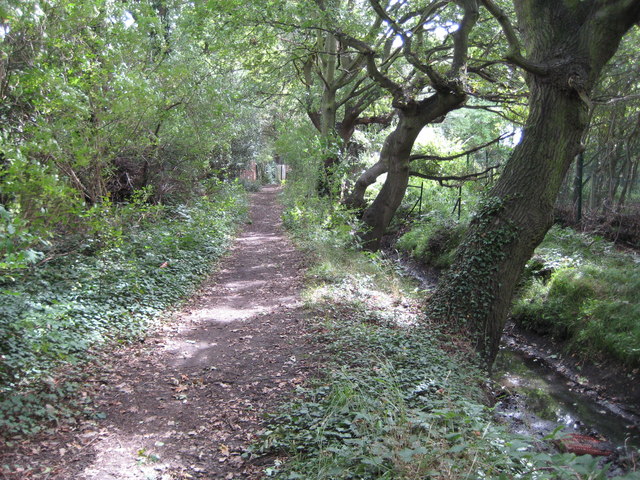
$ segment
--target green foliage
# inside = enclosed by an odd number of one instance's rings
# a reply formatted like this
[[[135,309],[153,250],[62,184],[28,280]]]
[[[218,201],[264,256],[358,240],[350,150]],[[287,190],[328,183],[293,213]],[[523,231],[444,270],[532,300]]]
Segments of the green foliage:
[[[38,421],[50,419],[51,409],[34,408],[34,403],[40,401],[51,404],[56,400],[46,384],[49,373],[62,362],[75,363],[83,360],[95,347],[115,341],[127,341],[141,337],[150,324],[167,308],[191,292],[225,249],[237,222],[244,217],[246,206],[238,184],[220,185],[210,197],[202,197],[189,205],[165,206],[149,206],[143,202],[144,194],[138,197],[138,203],[120,207],[106,204],[91,212],[99,235],[87,238],[78,246],[79,252],[54,258],[16,281],[5,281],[0,287],[3,291],[0,311],[0,427],[9,431],[37,431],[41,426]]]
[[[598,238],[555,227],[547,235],[528,267],[529,274],[513,309],[513,317],[524,326],[540,332],[549,333],[569,341],[569,348],[588,356],[606,356],[631,366],[640,366],[640,324],[636,321],[640,316],[640,305],[636,294],[640,289],[640,272],[636,255],[616,251],[614,245]]]
[[[39,251],[47,247],[57,231],[73,230],[77,221],[77,213],[81,203],[78,193],[66,184],[51,167],[26,155],[23,148],[17,148],[2,140],[0,147],[0,198],[4,212],[2,216],[4,241],[0,244],[0,255],[6,259],[2,262],[11,264],[16,259],[18,266],[21,262],[14,256],[29,250]],[[0,270],[12,267],[3,266]]]
[[[442,161],[436,158],[459,155],[463,152],[489,142],[513,130],[513,125],[497,115],[484,111],[473,110],[464,112],[459,110],[449,113],[442,124],[425,126],[418,139],[413,150],[415,154],[435,156],[435,159],[419,159],[412,162],[412,171],[434,176],[448,176],[453,175],[462,176],[484,171],[488,168],[502,165],[507,161],[512,149],[511,141],[507,138],[475,152]],[[498,175],[500,170],[495,168],[494,174],[488,174],[480,180],[459,181],[455,180],[443,181],[442,185],[428,180],[423,182],[427,188],[426,196],[430,197],[428,204],[430,209],[438,209],[443,214],[451,212],[458,193],[458,186],[463,186],[462,201],[468,205],[463,205],[462,211],[466,217],[474,210],[480,199],[480,194],[485,188],[493,183],[494,177]],[[444,184],[450,188],[443,188]]]
[[[340,206],[336,206],[332,199],[316,197],[315,188],[310,196],[299,195],[301,191],[308,191],[308,185],[305,181],[299,182],[288,182],[284,200],[285,204],[285,210],[283,214],[283,223],[285,227],[293,232],[309,251],[318,248],[330,248],[341,249],[358,247],[358,240],[356,235],[357,227],[356,222],[349,211]]]
[[[316,192],[322,164],[322,146],[320,140],[312,126],[299,122],[297,118],[281,122],[274,145],[282,162],[291,167],[290,180],[296,183],[296,193],[301,197],[305,198],[314,196]]]
[[[64,236],[83,233],[84,221],[92,222],[97,209],[109,214],[110,203],[128,202],[135,191],[152,188],[152,202],[179,203],[206,192],[208,179],[233,177],[263,146],[263,115],[237,100],[248,97],[247,87],[225,56],[223,45],[233,45],[228,36],[239,32],[216,30],[216,20],[200,6],[178,2],[126,1],[113,3],[102,0],[83,2],[27,0],[7,3],[0,20],[0,70],[3,74],[0,89],[0,203],[32,238],[30,242],[21,241],[22,252],[42,250],[41,239],[55,242]],[[7,252],[7,241],[1,244],[2,270],[23,270],[26,261]]]
[[[305,217],[307,223],[293,223],[298,239],[313,239],[317,265],[310,270],[317,273],[320,265],[331,263],[335,272],[328,277],[311,273],[313,283],[306,293],[313,337],[327,363],[320,377],[297,391],[297,397],[272,416],[259,441],[248,451],[247,456],[274,455],[279,457],[274,466],[266,469],[267,476],[282,479],[367,479],[513,479],[605,479],[607,467],[598,466],[598,459],[541,451],[533,440],[510,433],[492,419],[490,410],[482,404],[482,373],[462,355],[466,347],[431,325],[416,326],[416,318],[406,306],[407,299],[391,270],[374,257],[373,267],[369,256],[351,251],[335,252],[340,247],[319,248],[322,239],[305,230],[314,230],[312,219]],[[324,217],[314,217],[320,223]],[[631,473],[626,478],[638,478]]]
[[[261,188],[261,183],[258,181],[253,181],[245,179],[240,179],[239,183],[241,184],[244,189],[248,192],[258,192]]]
[[[410,254],[415,258],[438,269],[447,269],[453,261],[456,250],[459,245],[466,230],[466,225],[453,220],[427,214],[420,223],[413,225],[411,230],[398,239],[397,248]]]
[[[26,222],[20,218],[17,218],[0,204],[0,281],[13,279],[13,275],[22,270],[27,268],[35,263],[43,257],[42,252],[29,248],[38,242],[45,243],[43,240],[36,237],[27,230]]]

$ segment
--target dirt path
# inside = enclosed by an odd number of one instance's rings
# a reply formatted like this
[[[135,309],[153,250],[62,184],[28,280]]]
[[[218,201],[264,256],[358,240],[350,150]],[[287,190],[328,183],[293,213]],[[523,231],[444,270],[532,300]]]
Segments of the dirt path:
[[[307,348],[301,338],[303,314],[299,298],[303,259],[282,232],[276,188],[268,187],[252,196],[251,222],[245,229],[202,290],[171,322],[137,346],[121,350],[96,372],[93,392],[89,392],[105,419],[57,429],[56,433],[18,446],[11,454],[0,459],[1,479],[102,480],[251,479],[259,477],[262,467],[243,461],[240,455],[244,447],[255,437],[265,413],[271,411],[295,385],[302,382],[311,367],[306,358]],[[12,474],[1,465],[11,465]],[[15,472],[16,463],[24,470]]]

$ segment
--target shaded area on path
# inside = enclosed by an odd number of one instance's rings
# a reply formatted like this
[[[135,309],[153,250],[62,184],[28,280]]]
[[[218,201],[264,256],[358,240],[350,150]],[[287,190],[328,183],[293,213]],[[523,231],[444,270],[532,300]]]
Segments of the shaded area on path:
[[[308,348],[301,339],[303,315],[300,296],[303,259],[282,231],[276,187],[268,187],[252,196],[251,220],[220,264],[218,270],[174,319],[145,340],[144,344],[120,350],[95,375],[94,401],[106,418],[98,422],[88,422],[39,440],[2,458],[2,464],[37,464],[41,470],[22,477],[3,472],[5,478],[31,478],[99,480],[169,480],[187,478],[257,478],[261,467],[244,462],[240,456],[245,446],[255,438],[265,412],[271,411],[294,386],[303,382],[311,367],[306,358]]]

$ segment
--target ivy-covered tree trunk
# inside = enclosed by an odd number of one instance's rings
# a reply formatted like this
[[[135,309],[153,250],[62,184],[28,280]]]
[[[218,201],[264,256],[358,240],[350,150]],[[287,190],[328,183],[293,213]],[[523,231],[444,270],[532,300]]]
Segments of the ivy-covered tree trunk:
[[[552,224],[553,207],[564,177],[573,159],[581,150],[581,139],[588,126],[589,95],[600,75],[602,68],[615,52],[624,33],[640,19],[640,2],[614,1],[558,2],[554,0],[514,0],[527,52],[533,52],[529,60],[521,56],[518,39],[507,18],[491,0],[484,0],[484,4],[501,24],[512,48],[509,60],[527,71],[530,90],[530,111],[521,142],[515,149],[501,176],[480,207],[458,252],[452,267],[442,279],[431,299],[428,311],[430,318],[460,329],[472,341],[490,367],[497,353],[502,330],[510,307],[515,287],[529,258]]]
[[[532,104],[528,127],[521,142],[517,147],[496,185],[484,201],[471,224],[465,240],[459,249],[455,263],[441,281],[429,305],[430,316],[460,327],[471,335],[476,346],[492,363],[498,348],[502,330],[511,302],[514,289],[528,260],[552,224],[554,203],[566,172],[573,158],[580,150],[580,140],[586,125],[586,107],[580,98],[547,85],[532,91]]]

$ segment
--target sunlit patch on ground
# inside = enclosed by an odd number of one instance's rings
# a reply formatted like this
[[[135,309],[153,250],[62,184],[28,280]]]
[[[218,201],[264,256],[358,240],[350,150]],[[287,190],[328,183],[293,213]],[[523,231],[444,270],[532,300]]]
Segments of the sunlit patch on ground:
[[[291,390],[302,383],[312,368],[308,355],[311,350],[302,333],[306,313],[299,298],[304,260],[281,231],[275,188],[266,188],[254,197],[251,222],[203,289],[164,325],[137,345],[116,351],[91,372],[91,387],[84,394],[90,397],[97,418],[54,432],[36,449],[25,449],[26,467],[5,478],[24,480],[28,468],[30,480],[153,480],[258,478],[264,467],[243,461],[241,455],[261,427],[265,412],[273,410]]]

